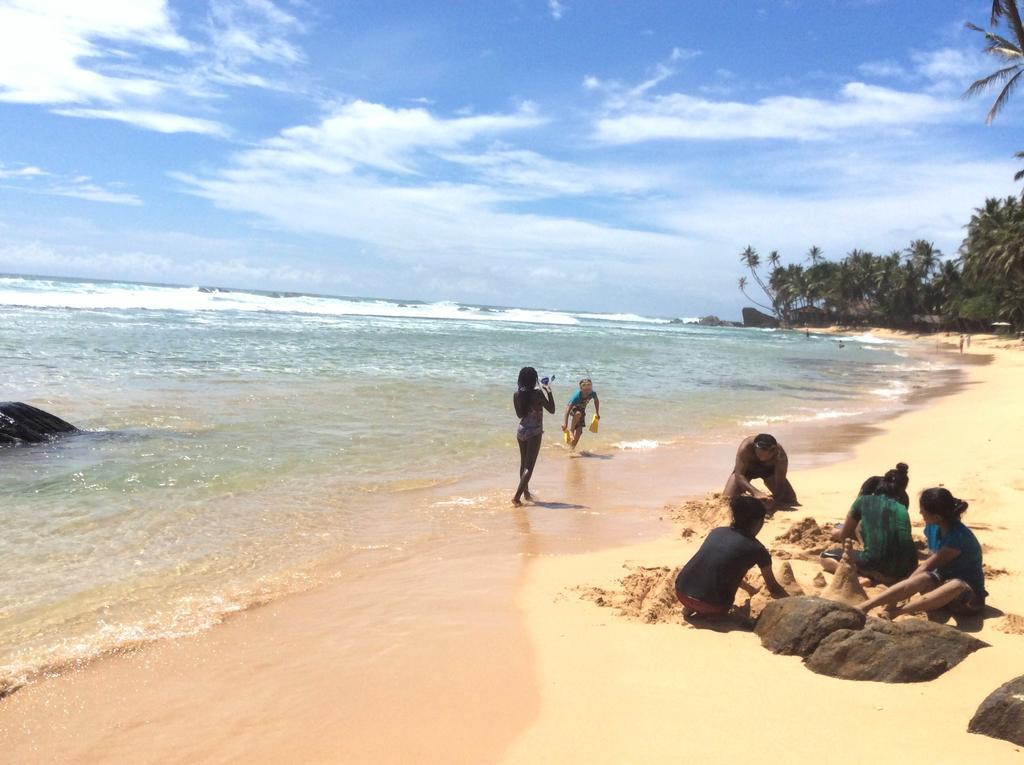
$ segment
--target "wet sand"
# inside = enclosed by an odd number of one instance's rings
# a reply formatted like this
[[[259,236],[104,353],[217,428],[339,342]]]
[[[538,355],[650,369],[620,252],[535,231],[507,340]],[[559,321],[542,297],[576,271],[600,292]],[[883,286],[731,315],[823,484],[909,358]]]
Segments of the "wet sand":
[[[370,762],[425,761],[459,762],[678,759],[683,741],[719,728],[705,724],[704,696],[720,698],[723,714],[749,708],[760,737],[765,705],[788,718],[771,718],[780,735],[797,738],[810,699],[801,693],[794,711],[791,687],[836,689],[835,682],[793,666],[774,682],[771,701],[760,700],[758,675],[795,662],[765,653],[750,635],[705,633],[670,624],[642,626],[578,598],[578,585],[614,582],[626,558],[676,566],[698,540],[680,540],[664,507],[666,501],[720,487],[732,461],[736,434],[725,432],[706,442],[686,444],[649,453],[571,457],[545,448],[535,486],[540,503],[515,511],[491,478],[468,483],[460,489],[484,494],[494,521],[458,542],[445,540],[443,527],[429,554],[339,569],[325,586],[238,615],[208,633],[103,659],[82,669],[38,682],[0,701],[0,746],[14,762],[319,761]],[[853,447],[855,463],[869,447],[874,472],[901,458],[911,462],[913,489],[925,487],[927,457],[902,447],[903,433],[862,420],[840,427],[776,428],[794,457],[805,514],[826,504],[838,520],[862,465],[845,462],[823,470],[812,465],[837,460]],[[962,412],[976,385],[1004,385],[986,375],[1008,373],[1002,363],[970,368],[967,390],[898,419],[920,417],[938,407]],[[728,682],[713,694],[708,686],[724,647],[730,653]],[[821,731],[843,724],[835,715],[819,710]],[[736,659],[749,656],[757,670],[751,676]],[[708,739],[707,760],[723,754]]]

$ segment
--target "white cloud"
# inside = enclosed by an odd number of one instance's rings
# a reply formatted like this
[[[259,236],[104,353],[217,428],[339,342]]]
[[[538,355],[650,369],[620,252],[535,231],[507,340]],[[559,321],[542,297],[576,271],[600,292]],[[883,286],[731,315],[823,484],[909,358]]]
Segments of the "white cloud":
[[[627,170],[596,172],[589,179],[584,169],[500,145],[478,146],[478,140],[542,125],[543,120],[528,108],[512,113],[442,119],[422,109],[393,109],[377,104],[355,102],[339,108],[317,124],[290,128],[252,149],[236,155],[231,165],[212,175],[176,175],[191,191],[223,208],[253,214],[286,230],[322,234],[365,244],[384,257],[481,257],[599,252],[609,254],[666,252],[676,245],[672,237],[569,218],[516,211],[519,202],[598,191],[638,191],[651,185],[649,179],[633,177]]]
[[[548,6],[550,14],[556,20],[560,20],[565,12],[566,7],[564,3],[559,0],[548,0]]]
[[[296,268],[288,265],[261,265],[243,257],[186,260],[148,251],[111,252],[84,247],[55,247],[39,241],[25,244],[0,246],[0,272],[106,278],[112,277],[145,281],[212,285],[220,286],[282,284],[305,285],[323,283],[326,275],[321,271]]]
[[[3,188],[37,194],[78,198],[90,201],[137,206],[142,205],[142,201],[136,195],[111,189],[98,184],[86,175],[64,176],[45,171],[35,166],[23,166],[16,168],[8,168],[0,163],[0,181],[6,181]]]
[[[933,81],[946,82],[962,90],[973,80],[985,75],[990,70],[995,68],[993,60],[979,51],[950,48],[922,52],[914,52],[911,56],[917,73]]]
[[[110,62],[110,52],[99,45],[100,41],[123,46],[155,49],[186,54],[192,45],[174,31],[165,2],[161,0],[91,0],[87,3],[70,0],[11,0],[0,7],[0,100],[24,103],[72,103],[93,100],[117,102],[129,96],[151,97],[163,91],[165,86],[156,79],[117,72],[117,62]],[[96,65],[91,69],[83,65],[86,60]],[[104,62],[111,71],[98,71]]]
[[[858,69],[861,73],[869,77],[901,79],[907,77],[907,70],[897,62],[889,60],[882,60],[880,61],[871,61],[861,64]]]
[[[622,144],[659,139],[732,140],[754,138],[817,140],[855,129],[902,128],[949,120],[963,110],[958,101],[855,82],[846,84],[833,99],[790,96],[774,96],[751,103],[735,101],[715,101],[678,93],[613,103],[609,113],[597,119],[593,137],[601,143]]]
[[[129,109],[55,108],[54,113],[64,116],[95,119],[104,119],[118,121],[138,127],[163,133],[177,133],[186,132],[217,136],[226,136],[229,132],[225,125],[211,120],[163,112]]]
[[[467,116],[450,119],[439,119],[423,108],[392,109],[382,105],[361,101],[355,101],[336,108],[317,125],[286,128],[278,136],[265,141],[256,149],[237,156],[238,164],[252,172],[307,170],[332,174],[345,174],[359,165],[393,173],[414,174],[418,172],[412,158],[418,151],[449,149],[462,145],[479,137],[535,127],[545,122],[528,104],[513,114]]]
[[[778,249],[785,255],[798,257],[813,243],[824,248],[829,258],[838,258],[854,247],[883,253],[906,246],[911,239],[925,238],[933,241],[947,253],[953,254],[964,237],[963,227],[974,208],[981,206],[986,197],[1015,194],[1012,173],[1005,163],[948,157],[941,164],[927,160],[928,149],[923,147],[920,155],[908,159],[901,148],[891,152],[853,153],[822,159],[802,157],[772,169],[780,180],[797,175],[812,180],[800,191],[762,190],[720,184],[688,197],[685,205],[666,202],[645,205],[650,223],[702,241],[709,250],[733,255],[749,243],[762,250]],[[782,184],[759,178],[775,188]]]
[[[606,100],[605,108],[609,110],[623,109],[642,100],[644,95],[677,73],[676,63],[693,59],[701,55],[701,51],[693,49],[674,47],[666,60],[656,63],[649,78],[636,85],[626,85],[617,80],[602,80],[592,75],[585,76],[583,83],[585,89],[593,91],[604,91]]]
[[[445,160],[459,164],[471,169],[490,186],[502,187],[512,193],[520,193],[527,198],[535,199],[544,197],[598,195],[630,195],[665,188],[672,176],[668,171],[648,168],[635,168],[622,164],[598,164],[580,165],[552,159],[532,150],[517,149],[498,145],[481,152],[468,154],[446,153],[441,155]]]
[[[304,26],[298,19],[267,0],[211,0],[208,29],[212,59],[203,68],[204,76],[213,81],[229,85],[279,88],[284,87],[252,72],[251,68],[255,63],[287,67],[303,62],[305,57],[302,51],[289,39],[291,35],[304,31]]]
[[[994,68],[992,59],[980,51],[972,48],[946,47],[927,51],[918,50],[909,52],[909,62],[903,63],[890,59],[865,62],[858,67],[859,72],[868,77],[908,82],[924,83],[930,92],[954,92],[958,94],[967,88],[970,82],[986,74]]]
[[[57,114],[87,118],[112,119],[159,132],[191,132],[222,137],[230,131],[208,117],[178,114],[182,96],[203,100],[207,111],[218,86],[285,88],[267,77],[264,70],[290,66],[303,61],[303,54],[288,37],[304,30],[299,21],[269,0],[211,0],[204,39],[188,40],[175,29],[174,17],[165,0],[8,0],[0,4],[0,101],[58,106]]]
[[[47,174],[39,168],[34,166],[23,166],[16,168],[7,168],[0,163],[0,179],[14,179],[35,177]]]

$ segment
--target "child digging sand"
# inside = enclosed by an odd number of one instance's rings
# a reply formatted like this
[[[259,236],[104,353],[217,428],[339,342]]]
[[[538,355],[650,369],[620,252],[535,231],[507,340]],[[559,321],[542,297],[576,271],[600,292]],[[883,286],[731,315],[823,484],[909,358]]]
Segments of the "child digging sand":
[[[954,614],[977,614],[983,610],[987,593],[984,588],[981,547],[973,532],[959,520],[969,505],[965,501],[955,498],[947,489],[939,487],[925,490],[920,497],[920,512],[926,524],[925,532],[930,554],[909,577],[858,606],[865,613],[878,606],[884,606],[886,615],[892,619],[900,615],[946,608]],[[900,606],[899,604],[917,594],[923,596]]]
[[[684,617],[696,615],[719,617],[727,615],[734,602],[736,592],[748,571],[754,566],[758,566],[770,593],[776,598],[787,597],[786,593],[772,573],[770,552],[755,537],[764,524],[766,510],[762,501],[750,496],[739,496],[729,499],[734,522],[728,527],[720,527],[712,530],[698,551],[682,569],[676,579],[675,588],[677,597],[682,604]]]
[[[890,471],[883,477],[874,475],[865,481],[842,526],[832,534],[832,541],[841,542],[861,537],[864,547],[863,552],[852,552],[852,562],[860,575],[876,582],[891,584],[904,579],[914,572],[918,562],[917,551],[913,543],[909,514],[900,497],[902,491],[897,471]],[[821,565],[827,571],[835,573],[845,550],[835,549],[821,552]]]

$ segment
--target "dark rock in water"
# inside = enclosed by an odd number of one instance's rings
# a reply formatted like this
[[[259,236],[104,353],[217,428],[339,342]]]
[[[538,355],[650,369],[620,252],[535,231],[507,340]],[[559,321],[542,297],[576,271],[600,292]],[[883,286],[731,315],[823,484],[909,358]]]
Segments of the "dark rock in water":
[[[743,326],[747,327],[766,328],[776,328],[780,326],[780,322],[774,317],[766,314],[751,307],[743,307],[742,312]]]
[[[763,646],[776,654],[810,656],[824,639],[838,630],[860,630],[864,625],[866,617],[863,613],[852,607],[841,603],[816,597],[791,597],[770,601],[760,616],[754,631],[760,638]]]
[[[718,317],[713,315],[709,315],[699,319],[697,323],[702,326],[727,326],[729,322],[724,321]]]
[[[42,410],[20,402],[0,402],[0,445],[14,445],[22,443],[38,443],[48,441],[58,435],[77,432],[77,428],[61,419]]]
[[[868,620],[863,629],[840,629],[824,638],[807,660],[807,667],[816,673],[844,679],[898,683],[921,682],[935,679],[956,665],[973,652],[989,644],[951,627],[922,620],[907,620],[896,622],[873,618]]]
[[[1024,675],[1002,685],[988,696],[982,703],[968,725],[968,731],[1008,741],[1020,745],[1024,745]]]

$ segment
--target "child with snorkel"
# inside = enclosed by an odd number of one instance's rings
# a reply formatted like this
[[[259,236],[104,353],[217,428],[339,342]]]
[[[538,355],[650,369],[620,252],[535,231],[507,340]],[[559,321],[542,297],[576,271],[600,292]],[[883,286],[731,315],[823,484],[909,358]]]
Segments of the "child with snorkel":
[[[584,377],[579,382],[579,389],[569,401],[564,414],[562,428],[566,443],[574,450],[582,434],[586,418],[586,408],[590,401],[594,402],[595,409],[594,420],[591,425],[591,430],[597,432],[597,424],[600,419],[600,405],[598,396],[589,377]]]

